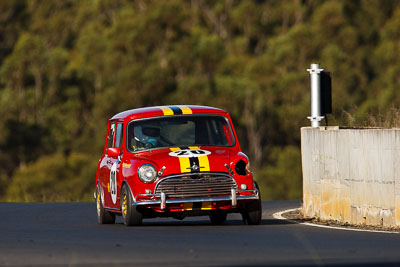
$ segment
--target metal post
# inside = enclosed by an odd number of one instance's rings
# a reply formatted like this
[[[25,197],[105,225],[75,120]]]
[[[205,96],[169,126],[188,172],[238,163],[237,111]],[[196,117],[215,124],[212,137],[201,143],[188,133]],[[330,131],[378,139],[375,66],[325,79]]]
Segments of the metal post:
[[[320,66],[320,65],[316,63],[312,63],[310,67],[311,68],[306,70],[310,73],[311,87],[311,116],[307,117],[311,122],[311,126],[314,127],[318,127],[320,126],[320,122],[324,117],[321,113],[321,74],[320,74],[323,70]]]
[[[236,207],[237,205],[237,199],[236,190],[235,188],[231,188],[231,202],[233,207]]]
[[[161,192],[161,198],[160,209],[163,210],[166,208],[166,194],[163,192]]]

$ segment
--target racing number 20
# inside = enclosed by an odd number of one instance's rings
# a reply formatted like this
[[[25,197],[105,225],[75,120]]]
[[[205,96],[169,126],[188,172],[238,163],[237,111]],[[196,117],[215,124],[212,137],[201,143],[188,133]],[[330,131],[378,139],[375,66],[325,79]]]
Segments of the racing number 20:
[[[199,157],[211,154],[211,152],[206,150],[194,149],[184,149],[180,150],[175,150],[169,153],[170,156],[179,157]]]
[[[178,156],[189,155],[189,151],[192,154],[198,155],[202,155],[206,154],[205,151],[199,150],[189,150],[191,151],[185,150],[179,150],[181,151],[177,151],[177,154]]]

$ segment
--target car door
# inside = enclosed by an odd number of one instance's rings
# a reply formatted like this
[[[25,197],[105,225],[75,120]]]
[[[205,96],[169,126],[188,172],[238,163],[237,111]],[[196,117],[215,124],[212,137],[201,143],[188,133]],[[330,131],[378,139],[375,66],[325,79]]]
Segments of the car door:
[[[110,171],[110,176],[109,180],[111,201],[110,205],[112,208],[119,209],[120,207],[120,190],[121,184],[120,173],[121,153],[116,156],[109,156],[109,163],[111,164]],[[115,127],[115,135],[113,148],[118,148],[122,153],[122,144],[123,124],[120,122],[116,122]]]
[[[108,152],[112,147],[113,149],[118,148],[121,152],[122,138],[122,122],[113,122],[110,126],[110,141],[108,145],[105,158],[106,158],[107,174],[105,178],[107,186],[107,190],[104,198],[105,202],[105,206],[111,208],[116,209],[120,208],[119,198],[120,182],[119,176],[120,172],[120,163],[121,159],[120,154],[116,155],[112,155]],[[113,140],[111,143],[111,135],[113,135]]]
[[[103,204],[105,207],[109,207],[111,200],[109,179],[110,177],[110,172],[112,165],[111,159],[109,158],[108,153],[108,149],[112,147],[113,147],[115,134],[115,122],[109,122],[108,130],[106,140],[107,138],[107,143],[105,149],[103,158],[101,159],[100,166],[100,181],[102,189],[102,198],[104,202]]]

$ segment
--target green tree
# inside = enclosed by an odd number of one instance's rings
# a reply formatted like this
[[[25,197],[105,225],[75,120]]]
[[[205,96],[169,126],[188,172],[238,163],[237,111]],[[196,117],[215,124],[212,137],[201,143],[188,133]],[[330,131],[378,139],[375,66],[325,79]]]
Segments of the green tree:
[[[309,75],[306,70],[311,62],[318,62],[333,75],[333,114],[329,116],[330,122],[341,125],[364,125],[366,121],[378,125],[397,125],[399,98],[397,91],[399,80],[400,3],[388,0],[262,1],[143,0],[49,1],[25,0],[0,1],[0,137],[0,199],[35,201],[83,200],[90,194],[89,184],[94,180],[94,171],[104,143],[106,122],[114,114],[126,109],[163,104],[195,104],[217,106],[230,112],[243,150],[249,155],[256,176],[267,198],[299,198],[301,193],[300,127],[309,125]],[[80,181],[82,190],[71,196],[63,187],[71,189]],[[56,183],[58,194],[52,193],[49,183]],[[68,166],[73,166],[73,171],[61,172]]]

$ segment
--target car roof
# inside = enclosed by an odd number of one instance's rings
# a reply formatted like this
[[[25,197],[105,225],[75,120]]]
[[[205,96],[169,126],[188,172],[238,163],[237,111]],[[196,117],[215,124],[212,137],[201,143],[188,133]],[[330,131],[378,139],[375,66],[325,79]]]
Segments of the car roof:
[[[113,116],[110,120],[123,120],[128,119],[128,120],[145,118],[152,117],[167,116],[178,115],[201,114],[212,114],[225,115],[227,112],[221,109],[207,106],[189,105],[170,105],[168,106],[160,106],[148,107],[133,109],[121,112]]]

